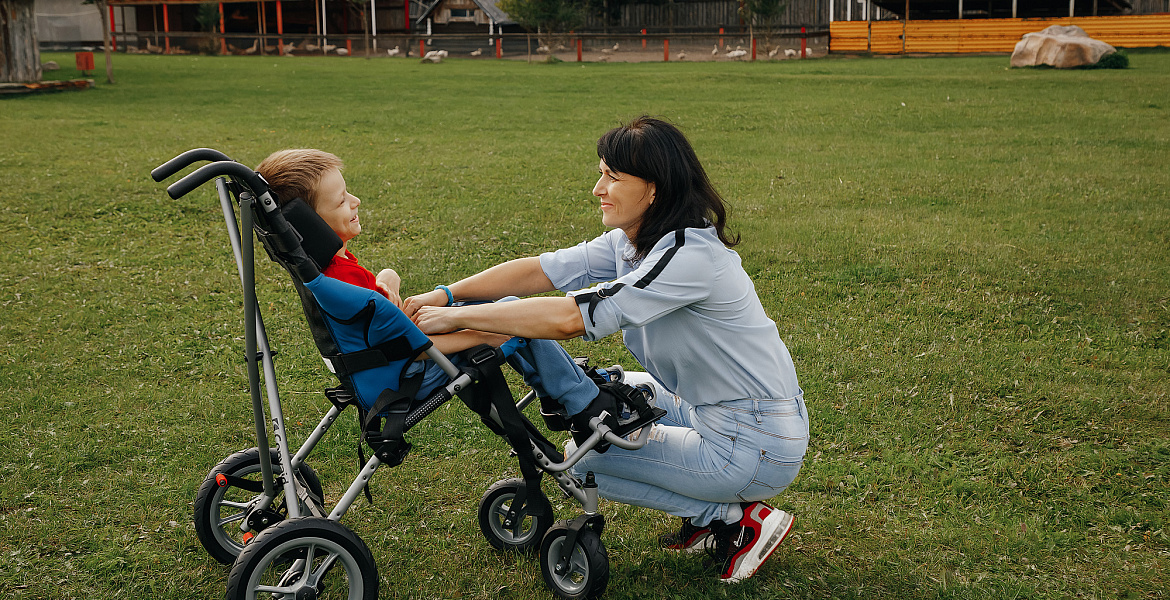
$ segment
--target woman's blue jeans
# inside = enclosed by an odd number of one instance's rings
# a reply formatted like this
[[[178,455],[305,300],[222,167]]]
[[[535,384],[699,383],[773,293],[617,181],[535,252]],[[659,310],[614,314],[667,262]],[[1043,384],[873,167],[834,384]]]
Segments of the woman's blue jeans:
[[[626,372],[625,382],[629,384],[650,383],[654,388],[656,405],[669,413],[654,425],[647,444],[639,450],[629,451],[612,446],[605,454],[590,452],[572,468],[578,478],[591,470],[595,475],[600,495],[610,500],[660,510],[676,516],[690,518],[693,524],[703,526],[716,519],[724,521],[738,520],[738,503],[766,500],[778,494],[793,482],[800,470],[808,443],[809,422],[803,395],[787,399],[746,399],[693,407],[665,389],[646,373]],[[576,450],[570,440],[568,451]]]

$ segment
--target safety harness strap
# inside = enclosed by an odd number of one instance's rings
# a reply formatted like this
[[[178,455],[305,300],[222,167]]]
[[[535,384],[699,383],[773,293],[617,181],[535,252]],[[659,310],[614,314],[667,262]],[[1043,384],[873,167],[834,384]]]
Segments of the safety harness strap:
[[[324,356],[332,371],[339,376],[347,376],[362,371],[387,366],[395,361],[415,357],[421,350],[413,348],[406,336],[400,336],[373,347],[353,352]]]

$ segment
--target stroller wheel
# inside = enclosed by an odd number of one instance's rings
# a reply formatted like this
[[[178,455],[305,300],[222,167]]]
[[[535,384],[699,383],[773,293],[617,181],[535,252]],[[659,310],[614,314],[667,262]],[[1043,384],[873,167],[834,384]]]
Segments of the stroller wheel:
[[[257,490],[261,484],[260,454],[256,447],[231,454],[211,470],[197,492],[194,504],[193,519],[198,539],[212,558],[223,564],[232,564],[244,548],[244,533],[239,527],[247,519],[250,506],[262,493],[232,485],[220,486],[216,476],[220,474],[254,482]],[[301,482],[318,498],[323,498],[321,483],[312,468],[303,462],[297,472]],[[278,494],[271,508],[283,517],[287,516],[287,507],[282,490],[278,489]],[[274,477],[279,478],[283,473],[277,449],[270,449]],[[301,502],[302,513],[308,514],[308,508]]]
[[[546,583],[558,597],[570,600],[587,600],[595,598],[604,593],[609,579],[609,565],[607,553],[598,533],[589,528],[583,528],[579,533],[568,561],[562,561],[561,557],[564,544],[570,531],[568,522],[562,521],[552,527],[545,535],[540,547],[540,561],[542,573]]]
[[[530,498],[529,503],[537,502],[543,504],[544,514],[539,516],[530,514],[526,507],[515,515],[515,522],[508,522],[508,515],[518,490],[526,485],[523,479],[513,478],[496,482],[485,493],[479,504],[478,514],[480,527],[484,536],[493,547],[500,550],[527,551],[535,549],[555,518],[551,506],[543,492],[536,498]]]
[[[281,521],[258,534],[243,550],[234,564],[228,579],[227,600],[261,598],[286,599],[313,598],[342,598],[350,600],[377,600],[379,585],[377,567],[367,546],[358,536],[340,523],[322,518],[308,517]]]

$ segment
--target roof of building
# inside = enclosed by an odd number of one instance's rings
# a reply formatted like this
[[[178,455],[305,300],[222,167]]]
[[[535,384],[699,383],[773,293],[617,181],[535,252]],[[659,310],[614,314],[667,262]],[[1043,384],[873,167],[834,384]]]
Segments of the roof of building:
[[[497,0],[472,0],[476,5],[487,14],[490,19],[497,25],[508,25],[516,23],[509,15],[497,6]],[[421,23],[444,1],[442,0],[433,0],[422,12],[416,20],[416,23]]]

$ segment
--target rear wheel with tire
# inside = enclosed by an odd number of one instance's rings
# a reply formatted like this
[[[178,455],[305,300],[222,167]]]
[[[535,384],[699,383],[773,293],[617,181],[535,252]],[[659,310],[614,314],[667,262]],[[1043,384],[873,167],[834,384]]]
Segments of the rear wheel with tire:
[[[227,600],[278,599],[282,600],[303,599],[327,600],[334,599],[357,600],[377,600],[379,585],[377,567],[367,546],[358,536],[340,523],[315,516],[282,521],[262,531],[242,551],[233,566],[228,579]]]
[[[478,518],[481,531],[490,544],[496,549],[522,552],[531,550],[536,548],[553,522],[554,514],[546,496],[542,493],[536,498],[528,498],[527,505],[517,512],[512,521],[508,521],[508,515],[513,506],[518,491],[526,485],[523,479],[513,478],[499,481],[489,487],[479,503]],[[538,516],[531,514],[529,509],[538,505],[543,508],[543,514]]]
[[[254,503],[260,498],[262,486],[259,449],[251,448],[231,454],[211,470],[197,491],[194,504],[193,518],[197,537],[212,558],[223,564],[232,564],[243,549],[245,532],[240,529]],[[321,483],[312,468],[303,462],[297,471],[300,481],[318,498],[323,498]],[[275,521],[286,518],[288,511],[282,485],[278,482],[276,498],[270,507]],[[277,448],[270,450],[274,479],[281,480],[283,473]],[[216,476],[221,475],[247,480],[249,489],[227,483],[221,487]],[[307,506],[301,501],[302,514],[310,514]]]
[[[568,560],[562,560],[562,552],[570,531],[568,522],[562,521],[550,528],[543,538],[540,548],[540,561],[542,573],[546,583],[558,597],[568,600],[590,600],[604,594],[609,578],[609,565],[607,553],[598,533],[586,526],[579,532]]]

